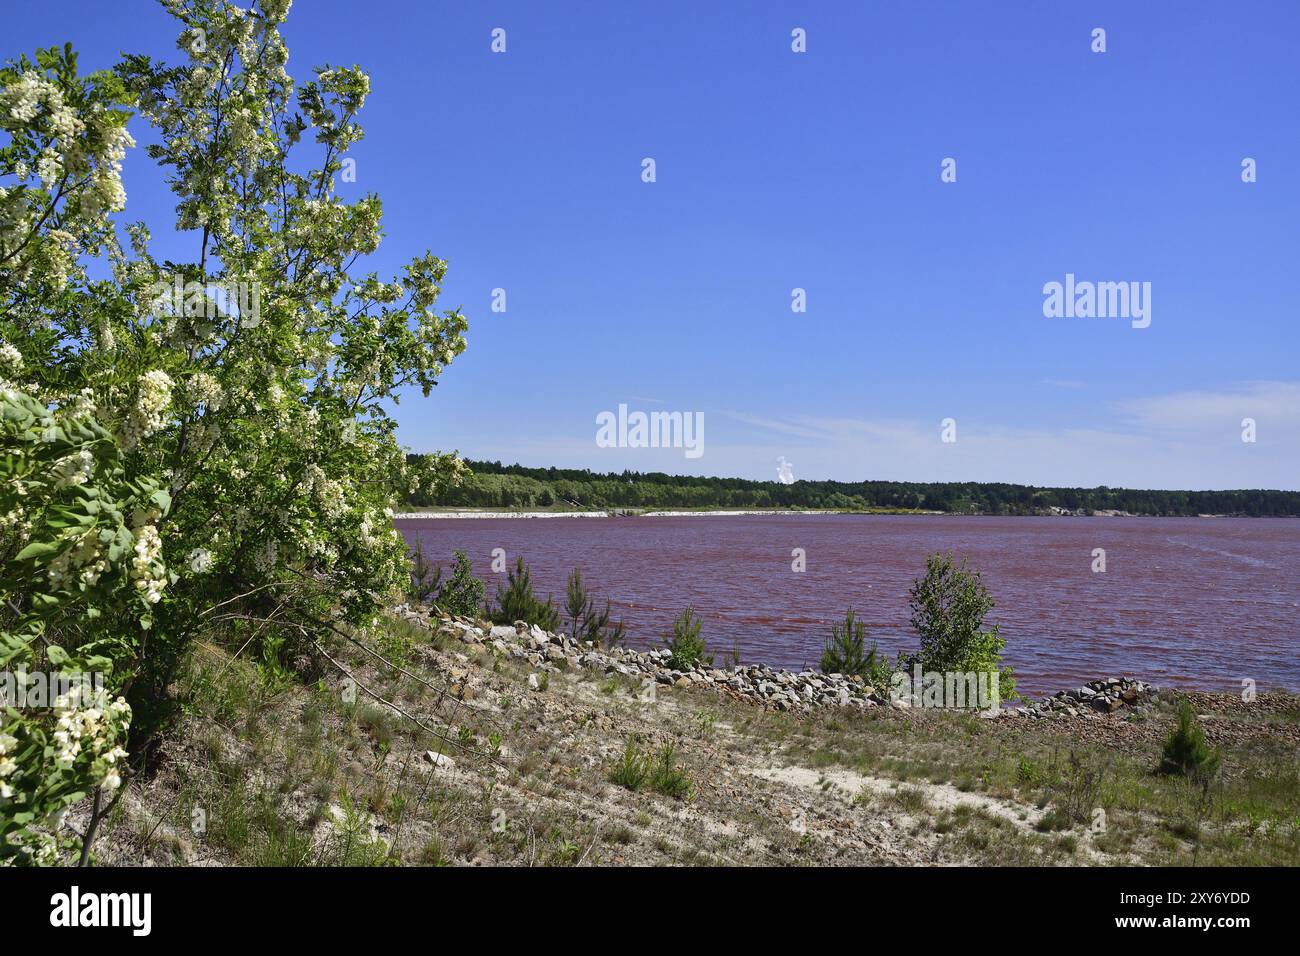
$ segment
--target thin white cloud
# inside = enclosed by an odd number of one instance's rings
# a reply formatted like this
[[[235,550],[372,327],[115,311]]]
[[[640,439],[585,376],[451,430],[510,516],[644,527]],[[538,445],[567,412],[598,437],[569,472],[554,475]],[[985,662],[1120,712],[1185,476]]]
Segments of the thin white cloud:
[[[1043,379],[1040,384],[1050,387],[1075,390],[1088,388],[1087,383],[1075,380]]]
[[[1238,427],[1241,419],[1248,417],[1279,428],[1300,423],[1300,382],[1261,381],[1249,383],[1233,391],[1187,391],[1117,403],[1116,408],[1138,425],[1154,428],[1203,430],[1207,428]]]
[[[797,463],[796,477],[814,480],[987,481],[1056,486],[1188,489],[1241,488],[1300,489],[1300,383],[1256,382],[1223,392],[1182,392],[1114,403],[1114,425],[1083,428],[1027,428],[958,419],[957,442],[944,444],[938,420],[872,420],[794,415],[770,417],[728,411],[708,412],[703,458],[687,461],[680,450],[596,448],[593,435],[535,433],[512,441],[504,435],[487,448],[471,440],[459,445],[471,457],[617,472],[626,469],[772,480],[774,464],[781,455]],[[1259,437],[1255,444],[1241,441],[1240,420],[1246,416],[1257,420]]]

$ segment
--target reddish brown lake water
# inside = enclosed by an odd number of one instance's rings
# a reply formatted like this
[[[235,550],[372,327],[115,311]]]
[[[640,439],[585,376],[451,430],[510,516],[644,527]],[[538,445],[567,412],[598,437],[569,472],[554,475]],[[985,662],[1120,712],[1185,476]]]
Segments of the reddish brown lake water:
[[[447,559],[455,547],[467,551],[491,595],[506,575],[491,573],[491,550],[504,548],[510,564],[523,555],[542,597],[551,592],[561,606],[569,570],[581,567],[586,585],[627,622],[631,647],[657,645],[677,612],[692,604],[703,621],[702,633],[719,654],[738,648],[742,660],[795,668],[815,667],[831,625],[850,604],[888,655],[916,646],[908,624],[908,589],[930,552],[950,550],[979,569],[998,604],[989,619],[999,624],[1022,691],[1044,694],[1097,677],[1132,675],[1161,684],[1239,693],[1242,678],[1253,678],[1261,691],[1277,688],[1300,691],[1300,519],[985,518],[934,516],[777,515],[692,517],[398,520],[398,526],[413,544],[417,535],[430,558]],[[806,555],[806,572],[793,572],[791,551],[800,547]],[[1106,572],[1092,571],[1096,547],[1106,549]]]

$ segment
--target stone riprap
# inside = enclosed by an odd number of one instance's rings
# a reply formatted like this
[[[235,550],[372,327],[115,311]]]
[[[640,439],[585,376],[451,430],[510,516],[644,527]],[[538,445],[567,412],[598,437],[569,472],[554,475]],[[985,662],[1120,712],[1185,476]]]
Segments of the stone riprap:
[[[848,707],[862,710],[883,706],[902,708],[914,706],[906,699],[892,699],[888,688],[874,688],[860,677],[806,670],[797,672],[755,664],[722,668],[698,664],[686,671],[672,667],[668,649],[637,650],[625,647],[605,648],[519,621],[512,625],[489,625],[466,618],[432,614],[424,609],[405,606],[397,610],[408,620],[448,635],[465,644],[488,647],[502,655],[525,662],[540,671],[584,668],[645,683],[683,688],[700,685],[780,711],[827,707]],[[1095,680],[1079,687],[1016,706],[1006,706],[981,716],[1005,718],[1092,720],[1109,715],[1148,714],[1159,690],[1141,679],[1111,678]]]

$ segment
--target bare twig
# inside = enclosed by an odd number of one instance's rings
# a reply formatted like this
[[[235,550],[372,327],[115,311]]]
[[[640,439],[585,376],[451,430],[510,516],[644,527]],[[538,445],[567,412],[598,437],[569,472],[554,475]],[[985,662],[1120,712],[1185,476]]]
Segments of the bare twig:
[[[374,691],[357,679],[355,675],[325,651],[318,641],[312,639],[313,646],[338,670],[353,681],[355,685],[374,699],[407,719],[434,738],[453,745],[470,754],[491,759],[492,755],[487,752],[468,747],[462,743],[433,729],[396,704]]]

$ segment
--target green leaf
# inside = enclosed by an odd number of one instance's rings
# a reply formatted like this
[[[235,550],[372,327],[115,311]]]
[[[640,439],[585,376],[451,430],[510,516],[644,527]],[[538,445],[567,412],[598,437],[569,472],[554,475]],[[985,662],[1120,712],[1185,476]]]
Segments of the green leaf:
[[[164,490],[158,490],[153,493],[150,499],[160,510],[164,515],[169,512],[171,505],[171,497],[168,491]]]
[[[19,552],[15,560],[22,561],[50,557],[58,554],[62,549],[62,542],[33,542]]]

